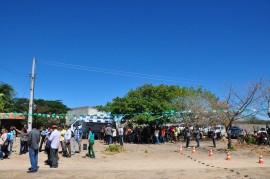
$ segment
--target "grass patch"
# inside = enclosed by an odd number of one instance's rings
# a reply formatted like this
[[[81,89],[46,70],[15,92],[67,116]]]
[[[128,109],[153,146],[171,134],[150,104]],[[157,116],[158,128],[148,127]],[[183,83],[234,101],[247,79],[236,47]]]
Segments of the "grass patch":
[[[120,152],[121,146],[117,144],[111,144],[113,145],[109,145],[106,149],[105,147],[105,152],[118,153]]]
[[[234,146],[233,146],[229,149],[232,151],[236,151],[238,149]]]

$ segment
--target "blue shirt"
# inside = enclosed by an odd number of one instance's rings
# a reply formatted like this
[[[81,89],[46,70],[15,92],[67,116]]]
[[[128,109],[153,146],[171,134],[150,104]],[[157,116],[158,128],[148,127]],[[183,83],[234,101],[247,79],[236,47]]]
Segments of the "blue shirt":
[[[94,141],[94,133],[90,132],[88,136],[89,137],[89,141]]]
[[[42,136],[46,136],[48,132],[47,128],[46,130],[42,130],[41,134]]]
[[[10,134],[9,139],[11,141],[15,140],[14,139],[14,135],[15,137],[16,133],[13,129],[11,132],[10,130],[9,136]]]
[[[51,140],[50,142],[49,138],[51,134],[50,132],[48,133],[47,134],[48,139],[47,137],[45,148],[48,148],[49,149],[51,144]]]
[[[81,139],[82,135],[82,130],[80,129],[75,129],[74,134],[74,138],[77,139]]]

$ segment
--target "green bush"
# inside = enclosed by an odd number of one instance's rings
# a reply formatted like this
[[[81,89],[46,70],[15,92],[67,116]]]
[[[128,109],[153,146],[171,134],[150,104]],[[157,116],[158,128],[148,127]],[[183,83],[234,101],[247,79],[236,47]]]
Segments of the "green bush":
[[[256,143],[255,142],[255,141],[253,137],[249,136],[247,139],[246,143],[248,144],[248,145]]]
[[[237,150],[235,146],[233,146],[229,149],[232,151],[236,151]]]
[[[114,145],[110,145],[104,150],[107,152],[119,153],[120,151],[121,146],[116,144],[112,144]]]

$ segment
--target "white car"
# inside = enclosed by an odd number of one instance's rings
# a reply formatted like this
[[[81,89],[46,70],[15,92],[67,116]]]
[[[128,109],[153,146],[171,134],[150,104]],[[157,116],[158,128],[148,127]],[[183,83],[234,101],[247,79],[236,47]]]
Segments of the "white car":
[[[226,130],[224,125],[217,125],[216,124],[215,129],[217,133],[221,133],[222,136],[225,136],[226,134]]]
[[[209,126],[205,127],[202,129],[202,131],[204,136],[207,136],[209,131],[211,131],[211,127]]]
[[[266,128],[259,128],[261,129],[257,132],[260,133],[262,132],[267,133],[267,132]]]
[[[178,130],[183,131],[185,128],[185,124],[183,123],[181,123],[178,128]]]

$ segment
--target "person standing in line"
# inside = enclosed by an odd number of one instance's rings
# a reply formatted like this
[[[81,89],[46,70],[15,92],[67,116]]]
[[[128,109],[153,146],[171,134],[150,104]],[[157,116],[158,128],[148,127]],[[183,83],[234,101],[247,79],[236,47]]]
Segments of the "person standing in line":
[[[123,148],[123,144],[124,144],[123,140],[123,136],[124,132],[122,125],[120,125],[118,129],[118,133],[119,143],[121,147],[122,148]]]
[[[165,135],[166,131],[164,127],[161,129],[161,134],[160,139],[161,143],[165,143]]]
[[[216,148],[216,142],[217,134],[215,129],[213,129],[212,135],[213,147]]]
[[[154,132],[155,140],[155,144],[160,144],[159,139],[159,129],[157,128],[156,127]]]
[[[198,127],[197,126],[195,133],[195,137],[197,145],[197,148],[201,147],[200,146],[200,131]]]
[[[28,170],[27,172],[30,173],[34,173],[38,171],[38,153],[40,137],[40,132],[34,126],[33,128],[29,133],[29,141],[28,139],[29,145],[29,155],[31,166]]]
[[[115,145],[116,141],[116,136],[117,132],[115,128],[113,126],[112,129],[112,143],[114,143]]]
[[[186,128],[186,132],[185,130],[186,134],[186,148],[188,148],[190,143],[190,136],[191,138],[190,130],[187,126]]]
[[[88,157],[95,159],[93,158],[95,158],[95,154],[93,146],[94,146],[94,137],[95,139],[94,132],[93,134],[91,128],[89,128],[89,133],[88,138],[89,142],[88,153]]]
[[[173,132],[174,138],[174,139],[175,144],[178,140],[178,127],[176,125],[174,128],[174,134]]]
[[[76,149],[76,145],[78,142],[79,149],[79,153],[81,153],[81,145],[82,135],[82,131],[79,127],[78,129],[78,125],[75,126],[76,128],[74,132],[74,139],[73,148],[72,155],[75,155]]]
[[[65,128],[61,126],[59,129],[60,131],[61,137],[60,138],[60,142],[62,150],[62,153],[64,153],[64,147],[63,143],[65,134],[66,132]]]
[[[41,142],[39,148],[39,152],[43,151],[42,150],[42,147],[44,142],[46,138],[46,136],[48,132],[48,130],[44,127],[42,127],[41,134]]]
[[[111,144],[112,144],[112,129],[110,125],[111,124],[107,124],[107,128],[106,126],[105,131],[107,141],[106,141],[108,145]]]
[[[66,157],[70,158],[71,156],[71,139],[72,135],[71,130],[69,126],[66,126],[66,132],[64,138],[63,145],[64,147],[63,156]]]
[[[51,164],[50,168],[58,168],[58,150],[60,141],[60,137],[61,135],[59,131],[58,132],[57,127],[56,125],[52,125],[53,132],[51,134],[49,140],[51,141],[50,152],[50,156]]]

